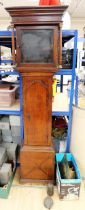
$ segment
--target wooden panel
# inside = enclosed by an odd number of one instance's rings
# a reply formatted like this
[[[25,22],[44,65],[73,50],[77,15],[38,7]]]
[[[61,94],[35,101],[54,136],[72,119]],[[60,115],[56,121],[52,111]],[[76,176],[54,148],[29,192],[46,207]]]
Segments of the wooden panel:
[[[40,24],[44,25],[47,24],[53,24],[58,23],[62,21],[62,18],[64,11],[69,7],[64,5],[58,6],[55,5],[51,6],[45,6],[41,7],[43,6],[33,7],[9,7],[5,9],[8,11],[12,18],[12,22],[15,26],[18,25],[25,25],[29,23],[29,25],[33,25],[37,23],[37,24],[41,25]]]
[[[52,80],[47,78],[48,79],[42,79],[38,77],[31,77],[31,79],[28,78],[30,77],[24,77],[23,80],[23,103],[24,121],[24,134],[25,132],[24,140],[25,144],[30,145],[47,145],[51,144],[51,117],[52,103],[51,86]]]
[[[54,178],[54,151],[48,147],[47,149],[42,149],[44,148],[38,149],[38,147],[33,148],[33,147],[24,146],[22,150],[21,149],[20,158],[21,165],[20,169],[21,179],[27,179],[44,180],[53,180]]]
[[[59,24],[59,29],[58,34],[59,38],[57,39],[59,39],[58,52],[58,58],[59,68],[62,68],[62,24],[63,23]]]

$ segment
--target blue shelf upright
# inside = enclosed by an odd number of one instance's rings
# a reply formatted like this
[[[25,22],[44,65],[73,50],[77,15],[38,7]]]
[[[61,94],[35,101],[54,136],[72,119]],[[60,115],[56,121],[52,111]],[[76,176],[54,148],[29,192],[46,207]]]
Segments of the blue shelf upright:
[[[73,60],[72,75],[71,90],[70,97],[69,112],[69,119],[68,128],[68,132],[67,145],[66,152],[69,152],[70,148],[70,142],[71,134],[72,120],[72,107],[73,103],[74,89],[74,85],[75,75],[76,61],[77,46],[77,42],[78,32],[76,31],[74,31],[74,47],[73,56]]]
[[[68,130],[67,141],[66,152],[70,152],[70,142],[71,134],[72,118],[72,107],[73,103],[74,89],[75,72],[76,64],[77,47],[77,42],[78,34],[77,30],[63,30],[62,33],[62,38],[65,44],[68,41],[72,39],[73,42],[74,40],[73,56],[73,58],[72,69],[60,69],[57,73],[56,71],[55,75],[59,75],[63,77],[63,76],[67,75],[71,75],[72,79],[71,80],[71,86],[70,95],[69,110],[68,112],[62,111],[62,112],[60,111],[56,112],[52,112],[52,116],[67,116],[69,120],[68,121]],[[63,84],[60,85],[62,85],[61,90],[63,90]],[[64,104],[63,105],[64,107]]]

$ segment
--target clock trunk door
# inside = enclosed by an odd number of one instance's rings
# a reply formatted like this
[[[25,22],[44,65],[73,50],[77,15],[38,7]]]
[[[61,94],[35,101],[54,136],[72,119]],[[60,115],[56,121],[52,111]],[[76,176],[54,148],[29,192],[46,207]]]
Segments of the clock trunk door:
[[[51,87],[52,85],[52,81],[50,78],[44,79],[37,77],[31,77],[31,79],[24,77],[23,80],[23,103],[24,121],[24,134],[25,144],[28,145],[35,145],[39,146],[44,145],[42,146],[50,145],[51,141],[51,114],[52,106],[51,108],[52,97],[51,93],[52,91]]]

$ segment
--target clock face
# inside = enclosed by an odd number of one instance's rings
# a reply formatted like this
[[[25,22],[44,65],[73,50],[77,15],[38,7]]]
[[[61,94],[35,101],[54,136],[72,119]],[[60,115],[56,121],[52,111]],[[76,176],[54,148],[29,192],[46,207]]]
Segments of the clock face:
[[[53,44],[54,46],[53,40],[54,32],[53,34],[53,29],[24,29],[22,30],[21,28],[20,33],[20,42],[21,58],[21,63],[49,63],[53,63]]]

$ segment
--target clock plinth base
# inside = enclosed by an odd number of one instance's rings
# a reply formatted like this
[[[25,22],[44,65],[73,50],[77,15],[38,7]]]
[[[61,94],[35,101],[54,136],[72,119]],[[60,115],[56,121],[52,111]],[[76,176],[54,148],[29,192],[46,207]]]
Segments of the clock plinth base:
[[[25,182],[41,182],[43,183],[54,182],[54,169],[55,157],[55,153],[52,147],[48,146],[50,147],[31,146],[28,146],[24,145],[21,150],[20,153],[20,180],[24,182],[25,179]]]

